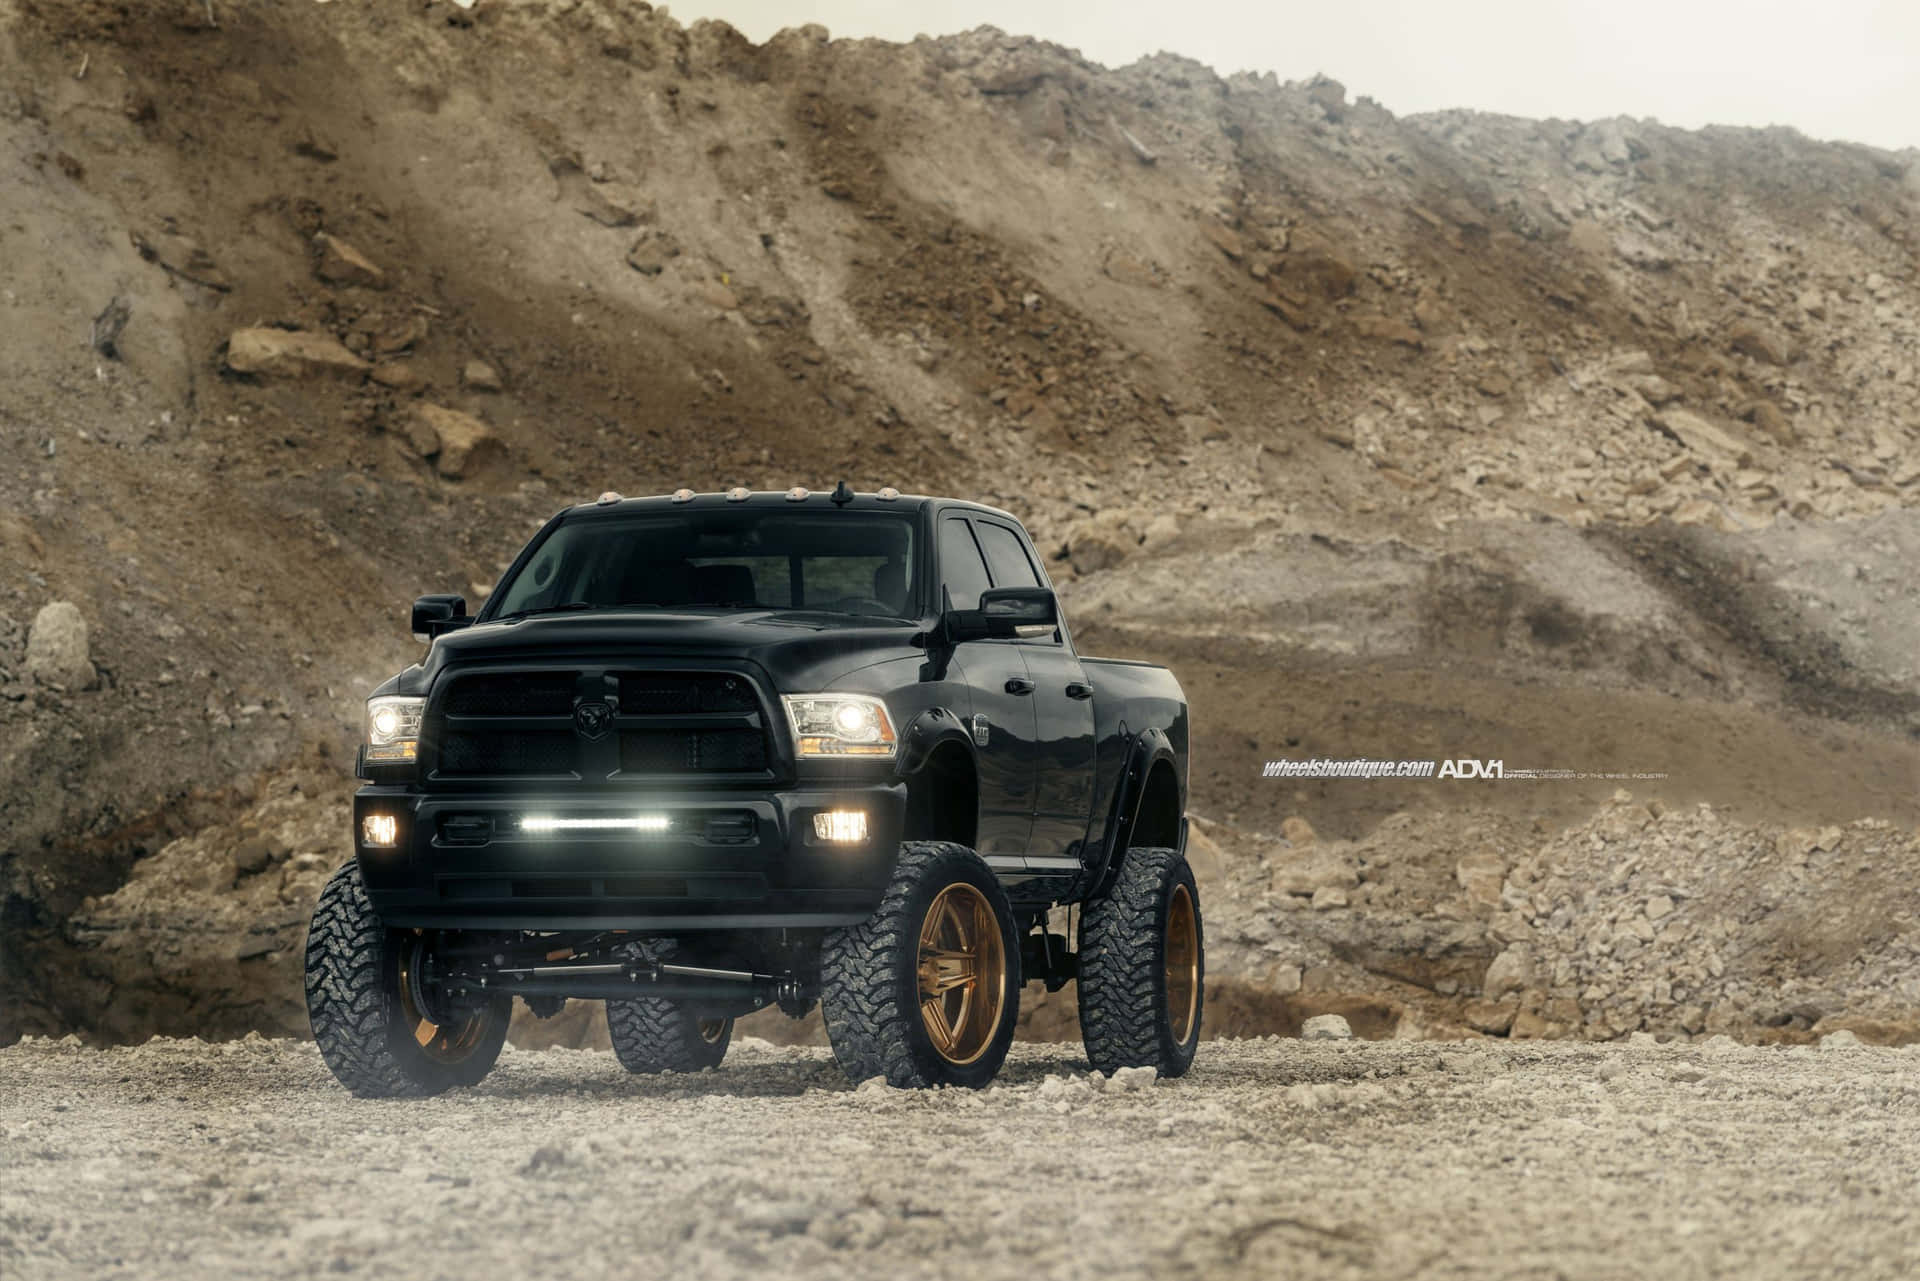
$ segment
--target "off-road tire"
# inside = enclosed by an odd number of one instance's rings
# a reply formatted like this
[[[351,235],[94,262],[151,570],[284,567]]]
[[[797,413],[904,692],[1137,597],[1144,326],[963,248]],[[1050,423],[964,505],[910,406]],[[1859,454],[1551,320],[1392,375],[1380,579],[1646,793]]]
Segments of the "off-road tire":
[[[1010,906],[997,878],[975,851],[951,842],[908,842],[901,845],[892,877],[878,908],[862,923],[828,931],[822,949],[822,1013],[834,1055],[849,1079],[857,1083],[878,1076],[897,1088],[924,1088],[943,1085],[983,1088],[997,1073],[1011,1044],[1017,1019],[1020,984],[1019,943]],[[936,1049],[922,1019],[918,968],[921,933],[930,908],[944,889],[959,882],[970,886],[985,898],[999,932],[1003,977],[997,1025],[979,1053],[967,1063],[955,1063]]]
[[[310,925],[305,956],[305,995],[315,1042],[332,1074],[356,1096],[369,1098],[433,1096],[453,1087],[476,1085],[493,1067],[506,1037],[511,1010],[511,997],[496,996],[477,1017],[482,1020],[455,1062],[436,1059],[424,1051],[403,1011],[398,981],[398,953],[413,935],[385,927],[373,910],[356,860],[347,862],[330,879],[319,897]]]
[[[1085,903],[1079,933],[1078,1007],[1084,1042],[1092,1067],[1108,1074],[1121,1067],[1152,1066],[1164,1077],[1179,1077],[1191,1067],[1199,1039],[1204,1003],[1204,948],[1198,896],[1191,870],[1182,855],[1173,849],[1144,847],[1125,850],[1120,872],[1104,894]],[[1191,909],[1195,967],[1190,1010],[1184,1001],[1179,1011],[1170,1010],[1166,961],[1170,910],[1183,887]],[[1178,1036],[1180,1022],[1186,1022],[1185,1037]]]
[[[719,1066],[727,1051],[734,1025],[733,1019],[705,1020],[680,1002],[653,997],[606,1000],[606,1016],[612,1044],[620,1063],[631,1073],[693,1072]]]

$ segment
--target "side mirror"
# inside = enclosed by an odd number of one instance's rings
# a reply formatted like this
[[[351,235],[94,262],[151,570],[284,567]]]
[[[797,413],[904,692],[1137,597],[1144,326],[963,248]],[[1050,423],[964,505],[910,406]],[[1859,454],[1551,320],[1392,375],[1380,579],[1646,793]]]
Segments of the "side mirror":
[[[949,643],[991,638],[1008,638],[1056,627],[1059,621],[1056,596],[1050,589],[1038,587],[1008,587],[992,589],[982,593],[978,610],[949,610],[943,617],[943,626]]]
[[[457,595],[430,595],[418,598],[411,607],[410,630],[416,639],[429,641],[442,634],[471,625],[472,619],[468,616],[464,597]]]

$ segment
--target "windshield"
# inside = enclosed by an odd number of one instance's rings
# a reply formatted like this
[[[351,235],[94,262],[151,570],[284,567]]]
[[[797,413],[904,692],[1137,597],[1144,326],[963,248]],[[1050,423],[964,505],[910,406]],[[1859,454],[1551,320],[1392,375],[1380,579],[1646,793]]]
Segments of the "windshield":
[[[618,608],[724,608],[801,609],[880,617],[910,617],[914,598],[914,527],[906,514],[790,511],[775,509],[732,508],[695,512],[573,518],[556,527],[519,571],[503,581],[490,604],[489,622],[527,613]]]

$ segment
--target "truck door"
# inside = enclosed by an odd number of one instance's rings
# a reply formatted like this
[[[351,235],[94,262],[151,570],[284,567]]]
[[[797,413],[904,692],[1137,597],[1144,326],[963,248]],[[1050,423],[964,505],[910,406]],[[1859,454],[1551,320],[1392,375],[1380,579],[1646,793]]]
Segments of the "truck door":
[[[1092,688],[1074,650],[1063,620],[1059,627],[1007,643],[1021,651],[1034,689],[1030,697],[1036,714],[1035,767],[1035,821],[1028,849],[1030,869],[1043,871],[1046,859],[1072,859],[1077,870],[1081,844],[1086,836],[1093,806],[1096,749]],[[973,525],[995,587],[1044,586],[1026,541],[1013,526],[988,518],[974,517]]]
[[[976,841],[980,855],[1023,856],[1028,850],[1034,814],[1036,715],[1033,688],[1019,641],[983,640],[959,646],[955,663],[973,694],[972,732],[977,766],[980,809]],[[941,583],[954,609],[974,609],[990,581],[982,554],[966,520],[957,514],[941,519],[938,543]]]

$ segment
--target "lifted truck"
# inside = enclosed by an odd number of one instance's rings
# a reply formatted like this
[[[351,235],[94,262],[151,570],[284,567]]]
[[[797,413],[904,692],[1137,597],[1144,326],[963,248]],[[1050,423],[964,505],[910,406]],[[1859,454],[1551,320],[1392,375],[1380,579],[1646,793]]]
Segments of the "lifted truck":
[[[819,1002],[835,1056],[853,1081],[882,1076],[894,1086],[986,1085],[1000,1069],[1013,1035],[1022,983],[1078,984],[1080,1022],[1092,1066],[1186,1072],[1200,1037],[1204,969],[1199,899],[1185,857],[1189,724],[1182,689],[1161,666],[1080,656],[1026,530],[1008,513],[968,502],[849,490],[697,493],[628,500],[612,493],[554,516],[520,553],[476,617],[458,596],[421,597],[411,622],[429,652],[370,697],[353,814],[354,857],[331,878],[314,912],[306,955],[306,994],[315,1039],[334,1076],[359,1096],[418,1096],[480,1081],[500,1053],[515,996],[549,1017],[569,998],[603,999],[618,1059],[633,1072],[694,1071],[722,1061],[736,1017],[773,1005],[798,1018]],[[1078,907],[1078,930],[1050,931],[1053,908]]]

